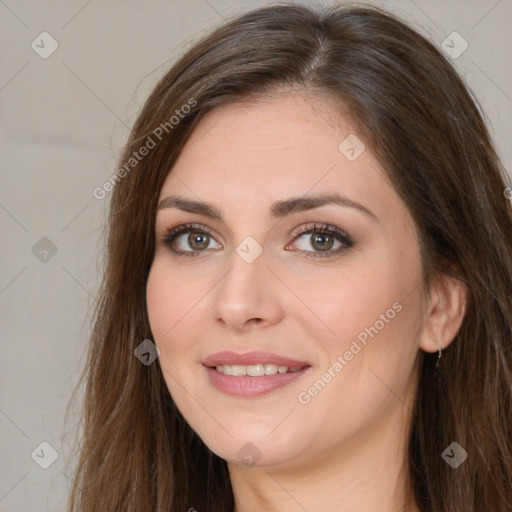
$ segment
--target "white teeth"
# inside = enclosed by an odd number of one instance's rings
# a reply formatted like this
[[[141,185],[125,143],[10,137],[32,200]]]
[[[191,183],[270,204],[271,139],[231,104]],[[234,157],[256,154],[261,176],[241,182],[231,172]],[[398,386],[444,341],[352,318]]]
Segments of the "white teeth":
[[[257,364],[255,365],[248,365],[246,374],[250,376],[261,376],[265,374],[264,364]]]
[[[282,373],[293,372],[301,370],[304,367],[297,367],[289,369],[287,366],[279,366],[274,364],[260,363],[261,364],[249,365],[218,365],[215,367],[217,371],[226,375],[239,376],[244,376],[246,375],[256,377],[256,376],[275,375],[278,373]]]
[[[247,367],[242,365],[232,365],[231,367],[231,371],[233,376],[242,376],[247,375]]]
[[[277,373],[277,369],[278,369],[277,365],[273,364],[265,364],[264,367],[264,371],[265,375],[272,375]]]

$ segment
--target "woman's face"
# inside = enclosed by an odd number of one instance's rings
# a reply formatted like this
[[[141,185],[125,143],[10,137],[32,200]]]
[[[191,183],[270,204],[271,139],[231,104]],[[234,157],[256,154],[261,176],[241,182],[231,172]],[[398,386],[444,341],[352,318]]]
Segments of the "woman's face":
[[[234,464],[300,465],[338,453],[346,455],[370,439],[396,438],[411,406],[416,384],[415,359],[422,334],[422,279],[419,247],[412,219],[404,204],[390,184],[381,165],[355,136],[349,124],[335,123],[336,108],[325,100],[303,99],[298,93],[278,93],[254,104],[234,104],[214,109],[199,123],[162,187],[156,225],[157,246],[147,285],[147,303],[152,335],[161,352],[158,361],[172,398],[188,423],[215,453]],[[192,223],[168,242],[163,241],[170,229]]]

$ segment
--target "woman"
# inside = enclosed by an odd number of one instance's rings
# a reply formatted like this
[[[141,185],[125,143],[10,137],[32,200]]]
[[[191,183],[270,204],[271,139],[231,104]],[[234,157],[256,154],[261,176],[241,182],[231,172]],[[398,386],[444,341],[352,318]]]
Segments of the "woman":
[[[512,352],[511,265],[512,209],[504,193],[509,183],[475,103],[451,65],[434,46],[393,16],[374,8],[338,6],[321,10],[297,5],[279,5],[253,11],[223,25],[190,49],[157,84],[135,123],[117,172],[109,219],[107,263],[89,351],[83,439],[69,510],[200,511],[459,511],[512,511]]]

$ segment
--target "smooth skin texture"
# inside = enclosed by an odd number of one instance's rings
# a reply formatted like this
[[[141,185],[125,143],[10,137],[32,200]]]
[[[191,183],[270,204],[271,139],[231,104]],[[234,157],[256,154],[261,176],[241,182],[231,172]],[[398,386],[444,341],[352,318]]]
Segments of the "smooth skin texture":
[[[450,344],[461,325],[465,308],[465,290],[460,282],[443,277],[437,280],[427,303],[423,295],[420,253],[413,220],[369,147],[352,163],[337,148],[353,130],[334,119],[339,111],[332,102],[295,91],[277,92],[253,103],[236,103],[214,109],[200,122],[165,181],[158,201],[170,195],[211,203],[222,212],[223,221],[173,208],[159,208],[155,229],[157,246],[147,285],[147,307],[154,341],[161,351],[159,360],[169,392],[184,417],[212,451],[228,461],[237,512],[268,511],[420,511],[415,502],[406,502],[405,455],[406,437],[417,380],[415,360],[418,350],[433,352]],[[311,370],[295,382],[263,396],[248,398],[227,396],[212,386],[202,362],[207,356],[224,349],[241,353],[259,349],[311,363]],[[397,302],[403,307],[308,404],[299,403],[298,394],[309,389],[350,346],[359,333],[372,326]],[[272,203],[294,197],[336,192],[362,205],[374,214],[334,204],[303,211],[293,211],[278,220],[269,217]],[[349,235],[355,244],[336,253],[344,244],[329,235],[325,239],[315,232],[296,237],[298,231],[314,223],[333,225]],[[263,253],[250,265],[235,250],[250,235],[262,246]],[[170,246],[162,241],[170,228],[191,222],[210,232],[202,238],[193,229],[178,236]],[[236,453],[250,441],[262,455],[253,466],[242,463]],[[191,257],[175,254],[172,249],[200,253]]]

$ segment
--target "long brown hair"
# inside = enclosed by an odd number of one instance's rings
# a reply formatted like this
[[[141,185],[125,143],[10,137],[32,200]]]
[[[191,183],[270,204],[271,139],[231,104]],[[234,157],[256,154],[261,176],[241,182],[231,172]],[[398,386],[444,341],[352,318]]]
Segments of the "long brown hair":
[[[471,298],[460,331],[443,353],[440,369],[435,373],[436,355],[419,351],[419,382],[408,443],[408,470],[416,501],[423,512],[512,511],[512,208],[504,193],[511,181],[500,162],[475,99],[447,59],[430,42],[388,12],[368,6],[311,7],[281,4],[257,9],[229,21],[194,45],[157,84],[136,120],[118,166],[108,219],[106,259],[84,375],[85,391],[80,450],[68,510],[85,512],[110,511],[164,512],[189,510],[226,512],[234,509],[234,500],[226,463],[207,448],[179,413],[165,385],[159,364],[143,365],[133,352],[144,339],[152,339],[145,301],[146,282],[155,250],[154,229],[157,201],[162,184],[191,132],[208,111],[233,101],[269,94],[278,86],[299,87],[308,94],[334,97],[383,166],[415,221],[419,234],[426,291],[436,272],[446,273],[467,283]],[[455,470],[442,459],[441,454],[455,440],[468,452],[468,459]],[[132,162],[135,153],[146,155]]]

